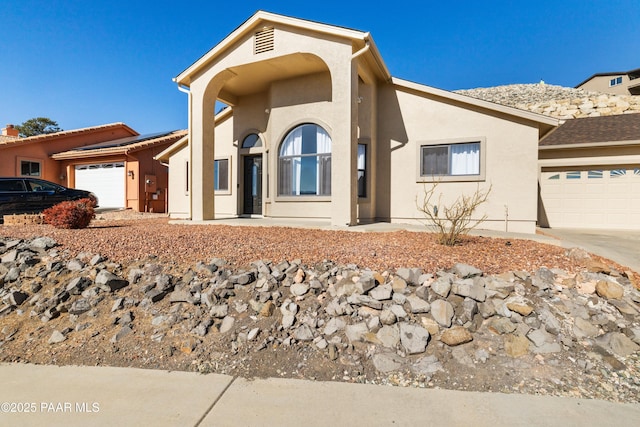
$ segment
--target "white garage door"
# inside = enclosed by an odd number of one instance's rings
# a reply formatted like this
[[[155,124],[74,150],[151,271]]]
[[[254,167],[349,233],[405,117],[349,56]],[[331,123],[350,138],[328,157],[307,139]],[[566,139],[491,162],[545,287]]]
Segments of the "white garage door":
[[[626,166],[614,167],[606,169],[601,167],[585,170],[543,171],[541,175],[540,190],[544,211],[542,215],[546,214],[549,226],[559,228],[623,229],[640,230],[640,165],[630,167]]]
[[[98,198],[100,208],[123,208],[125,205],[125,172],[124,163],[111,163],[84,165],[75,166],[76,183],[75,188],[86,190],[93,192]]]

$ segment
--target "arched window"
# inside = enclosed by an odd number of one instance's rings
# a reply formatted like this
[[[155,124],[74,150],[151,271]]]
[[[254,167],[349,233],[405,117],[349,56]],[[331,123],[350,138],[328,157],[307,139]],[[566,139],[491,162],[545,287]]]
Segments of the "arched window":
[[[314,124],[305,124],[292,129],[282,142],[279,154],[279,196],[306,196],[310,195],[327,196],[331,195],[331,138],[323,128]]]
[[[253,133],[246,136],[243,141],[242,144],[241,148],[247,148],[260,147],[262,146],[262,142],[260,138],[257,134]]]

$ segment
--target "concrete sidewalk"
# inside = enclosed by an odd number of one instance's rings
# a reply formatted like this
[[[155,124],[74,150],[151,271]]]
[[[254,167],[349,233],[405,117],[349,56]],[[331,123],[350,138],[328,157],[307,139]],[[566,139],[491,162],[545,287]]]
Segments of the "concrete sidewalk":
[[[488,426],[577,426],[594,425],[637,426],[640,421],[640,404],[617,404],[596,400],[423,389],[283,379],[244,380],[223,375],[102,367],[63,367],[20,364],[1,364],[0,369],[0,425],[41,426],[61,425],[70,426],[141,426],[319,426],[336,425],[455,426],[459,425]]]

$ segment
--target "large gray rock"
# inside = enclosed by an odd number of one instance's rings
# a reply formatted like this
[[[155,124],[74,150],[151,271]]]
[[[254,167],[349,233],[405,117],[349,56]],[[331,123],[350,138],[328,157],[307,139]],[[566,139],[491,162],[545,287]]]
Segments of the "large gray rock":
[[[385,325],[375,334],[384,347],[391,348],[395,348],[400,341],[400,335],[399,330],[397,325],[390,325],[392,326]]]
[[[622,333],[613,333],[610,340],[609,345],[611,349],[616,355],[625,357],[630,355],[640,350],[640,346],[634,342]]]
[[[454,309],[451,303],[447,301],[443,300],[436,300],[431,303],[431,314],[436,322],[442,326],[447,327],[447,328],[451,326],[454,315]]]
[[[387,300],[391,299],[392,293],[392,286],[391,283],[377,286],[369,291],[369,296],[374,299],[380,301]]]
[[[428,313],[431,307],[429,303],[421,298],[410,294],[407,298],[407,302],[408,302],[410,307],[411,313],[415,314],[422,313]]]
[[[313,340],[314,336],[312,331],[310,327],[306,324],[302,324],[295,330],[293,336],[296,340],[301,341],[309,341]]]
[[[486,299],[486,294],[485,290],[484,285],[481,281],[475,281],[471,279],[464,279],[466,280],[456,281],[452,284],[451,290],[454,294],[465,297],[469,297],[479,302],[484,302]]]
[[[97,275],[95,279],[95,284],[103,290],[108,292],[112,292],[125,287],[129,285],[128,281],[121,278],[112,273],[107,270],[101,270]]]
[[[406,363],[404,359],[396,354],[390,353],[384,352],[386,353],[378,353],[373,356],[372,360],[375,367],[377,371],[384,373],[400,370],[404,367],[405,363]]]
[[[466,264],[460,263],[456,263],[453,267],[451,271],[457,276],[461,278],[468,278],[476,276],[482,276],[482,271],[472,266]]]
[[[91,310],[91,304],[85,299],[79,299],[75,301],[74,301],[68,311],[70,314],[79,315],[88,311]]]
[[[403,322],[399,324],[400,336],[400,341],[402,346],[407,353],[408,354],[416,354],[423,353],[426,349],[430,336],[428,331],[423,327],[413,324]]]
[[[448,296],[451,289],[451,280],[450,276],[445,276],[437,279],[431,284],[431,289],[438,295],[444,298]]]
[[[348,339],[351,343],[355,342],[362,341],[364,335],[369,332],[366,323],[361,322],[351,325],[347,325],[345,328],[345,334]]]
[[[334,317],[329,320],[325,326],[323,330],[323,334],[326,335],[332,335],[337,332],[344,329],[346,327],[346,323],[343,319],[338,317]]]
[[[580,317],[575,317],[574,322],[573,333],[577,338],[594,337],[598,336],[600,333],[600,328],[594,325],[588,321]]]

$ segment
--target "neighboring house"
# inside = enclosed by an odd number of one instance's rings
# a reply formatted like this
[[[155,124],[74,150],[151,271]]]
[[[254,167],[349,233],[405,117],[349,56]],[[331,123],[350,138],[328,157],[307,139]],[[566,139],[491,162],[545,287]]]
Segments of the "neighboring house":
[[[70,187],[92,191],[97,195],[101,207],[122,208],[130,208],[137,211],[166,212],[166,193],[168,179],[166,167],[152,158],[157,154],[185,135],[186,131],[167,132],[142,136],[122,122],[104,125],[35,136],[26,138],[13,138],[0,141],[0,176],[34,176]]]
[[[493,186],[487,203],[479,207],[476,217],[487,216],[484,228],[534,233],[537,215],[538,140],[558,125],[558,120],[392,77],[369,33],[259,11],[174,79],[181,90],[189,93],[189,135],[156,157],[170,165],[169,208],[172,217],[205,220],[228,216],[255,215],[279,218],[317,218],[338,226],[378,221],[415,222],[424,218],[415,205],[435,181],[440,182],[437,193],[442,192],[442,204]],[[230,107],[215,115],[216,100]]]
[[[640,230],[640,114],[624,114],[613,116],[585,118],[568,120],[556,130],[541,140],[539,153],[540,177],[539,225],[547,227],[568,228],[631,229]]]
[[[576,88],[603,93],[631,95],[640,95],[640,68],[623,72],[616,72],[596,73],[576,86]]]
[[[19,131],[11,124],[7,124],[5,128],[3,128],[0,134],[0,143],[2,143],[6,141],[11,141],[19,138]]]

